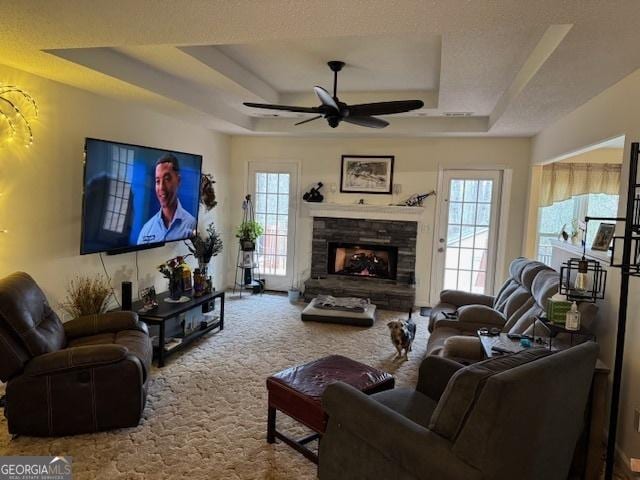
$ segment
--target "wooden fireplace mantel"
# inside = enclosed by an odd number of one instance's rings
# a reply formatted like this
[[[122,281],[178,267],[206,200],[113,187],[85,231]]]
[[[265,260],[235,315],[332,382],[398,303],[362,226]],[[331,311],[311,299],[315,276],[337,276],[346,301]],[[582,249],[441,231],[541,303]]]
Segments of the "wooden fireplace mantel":
[[[388,205],[356,204],[321,203],[303,202],[303,208],[310,217],[354,218],[358,219],[391,220],[419,222],[422,216],[425,211],[425,207],[413,207]]]

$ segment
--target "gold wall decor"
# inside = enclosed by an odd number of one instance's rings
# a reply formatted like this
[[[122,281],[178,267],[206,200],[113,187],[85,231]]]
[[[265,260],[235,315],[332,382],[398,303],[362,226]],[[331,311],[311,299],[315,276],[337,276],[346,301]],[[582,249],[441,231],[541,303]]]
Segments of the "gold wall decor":
[[[0,143],[6,141],[8,142],[21,141],[28,147],[33,143],[33,132],[31,123],[38,115],[38,108],[36,103],[32,96],[17,86],[5,84],[0,84]]]

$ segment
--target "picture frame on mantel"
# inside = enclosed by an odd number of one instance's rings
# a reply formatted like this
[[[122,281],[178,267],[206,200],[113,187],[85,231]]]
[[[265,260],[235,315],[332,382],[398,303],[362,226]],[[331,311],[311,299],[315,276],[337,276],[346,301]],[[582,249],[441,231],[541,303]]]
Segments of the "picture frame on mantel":
[[[341,160],[341,169],[340,192],[345,193],[374,194],[392,194],[393,183],[394,155],[342,155]]]

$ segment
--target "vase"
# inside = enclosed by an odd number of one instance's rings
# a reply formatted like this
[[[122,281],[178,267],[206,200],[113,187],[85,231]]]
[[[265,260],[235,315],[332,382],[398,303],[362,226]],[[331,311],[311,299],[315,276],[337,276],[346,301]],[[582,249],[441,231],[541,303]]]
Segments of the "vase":
[[[182,275],[177,274],[172,276],[169,280],[169,297],[173,300],[178,300],[182,297],[183,289]]]
[[[209,262],[202,262],[202,261],[198,263],[200,272],[202,275],[206,277],[208,272],[208,268]]]

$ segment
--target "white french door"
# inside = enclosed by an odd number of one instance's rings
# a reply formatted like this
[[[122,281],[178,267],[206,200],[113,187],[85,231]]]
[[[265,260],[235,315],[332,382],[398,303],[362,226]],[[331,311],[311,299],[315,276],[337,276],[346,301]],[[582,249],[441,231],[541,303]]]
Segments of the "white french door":
[[[497,234],[500,215],[499,211],[502,187],[502,172],[497,170],[445,170],[442,175],[441,194],[438,201],[438,224],[435,231],[434,256],[433,260],[434,270],[431,292],[432,301],[437,299],[441,289],[455,289],[478,293],[493,293],[497,250]]]
[[[286,290],[291,287],[294,273],[294,259],[295,229],[298,171],[296,163],[267,163],[249,162],[249,182],[248,189],[253,195],[256,221],[262,225],[265,233],[258,239],[256,248],[257,252],[258,271],[265,280],[267,290]]]

